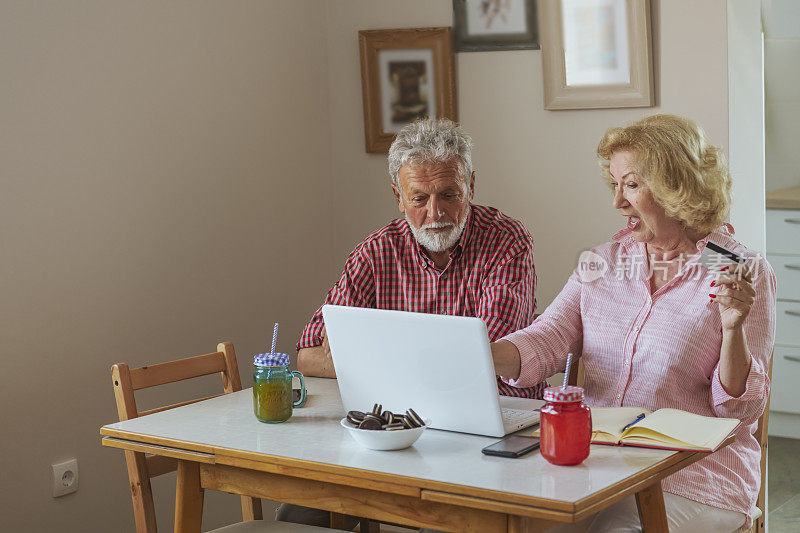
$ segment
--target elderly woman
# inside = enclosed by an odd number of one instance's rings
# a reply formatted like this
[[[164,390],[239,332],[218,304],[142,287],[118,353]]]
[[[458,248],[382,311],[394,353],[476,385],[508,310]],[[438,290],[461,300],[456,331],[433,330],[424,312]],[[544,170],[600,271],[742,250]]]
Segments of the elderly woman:
[[[775,276],[769,264],[733,238],[733,228],[725,222],[729,213],[731,180],[719,148],[709,145],[702,130],[690,120],[670,115],[654,115],[624,128],[609,128],[598,147],[603,177],[613,192],[612,204],[626,220],[625,228],[613,236],[613,241],[591,250],[609,265],[602,277],[586,276],[577,268],[557,298],[534,323],[491,344],[497,373],[514,386],[528,386],[563,370],[568,352],[581,353],[585,368],[585,401],[591,406],[635,406],[649,409],[676,408],[702,415],[740,419],[734,443],[663,480],[670,531],[733,531],[750,524],[760,485],[760,446],[752,434],[765,407],[769,390],[768,371],[775,329]],[[641,531],[635,502],[632,496],[589,518],[581,527],[590,531]],[[709,240],[750,259],[747,269],[738,267],[720,272],[697,263]]]

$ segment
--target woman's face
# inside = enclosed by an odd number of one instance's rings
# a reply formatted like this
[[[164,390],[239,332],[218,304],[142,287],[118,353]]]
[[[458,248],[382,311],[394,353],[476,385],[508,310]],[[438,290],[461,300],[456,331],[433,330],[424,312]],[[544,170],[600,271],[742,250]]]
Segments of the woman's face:
[[[656,203],[651,191],[639,174],[635,164],[634,152],[629,151],[619,151],[613,153],[610,159],[610,178],[614,193],[612,206],[627,218],[627,227],[632,230],[632,237],[637,241],[656,245],[674,240],[675,236],[683,233],[681,224],[676,220],[668,217],[662,207]]]

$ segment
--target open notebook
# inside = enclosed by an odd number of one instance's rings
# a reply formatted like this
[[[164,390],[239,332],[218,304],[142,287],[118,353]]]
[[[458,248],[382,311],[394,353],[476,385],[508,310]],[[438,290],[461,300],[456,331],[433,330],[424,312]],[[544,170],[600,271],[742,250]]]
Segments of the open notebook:
[[[592,444],[624,445],[665,449],[714,452],[739,425],[740,420],[728,418],[707,417],[676,409],[663,408],[653,412],[642,408],[630,407],[591,408],[592,420]],[[626,429],[622,429],[638,418],[643,413],[645,417]],[[532,434],[539,437],[538,427]]]
[[[653,412],[640,408],[630,407],[610,408],[592,408],[592,442],[602,444],[642,446],[678,450],[714,451],[739,425],[740,420],[728,418],[707,417],[676,409],[663,408]],[[626,425],[634,421],[642,413],[645,417],[628,428],[623,430]]]

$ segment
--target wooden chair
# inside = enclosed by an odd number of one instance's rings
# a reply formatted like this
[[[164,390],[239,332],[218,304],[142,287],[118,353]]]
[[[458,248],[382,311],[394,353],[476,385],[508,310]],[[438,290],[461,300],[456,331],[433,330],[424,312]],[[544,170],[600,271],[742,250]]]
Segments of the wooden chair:
[[[123,362],[112,366],[111,371],[119,420],[123,421],[186,405],[218,396],[222,394],[186,401],[141,412],[137,410],[134,391],[216,373],[221,375],[225,395],[242,389],[234,347],[230,342],[218,343],[216,352],[133,369]],[[155,510],[150,479],[177,469],[177,459],[160,456],[147,456],[143,453],[125,450],[125,454],[137,533],[157,533]],[[241,500],[243,521],[214,531],[221,532],[274,532],[295,531],[299,532],[326,531],[322,528],[281,522],[263,521],[260,499],[242,496]]]
[[[761,458],[760,462],[761,478],[761,483],[759,495],[756,504],[757,508],[760,513],[758,516],[753,517],[753,524],[747,533],[765,533],[766,515],[766,497],[768,469],[768,436],[769,414],[770,397],[768,396],[765,409],[758,421],[757,429],[753,434],[759,442],[761,449]],[[573,361],[568,377],[568,384],[582,386],[584,381],[585,369],[581,358],[579,357]],[[769,360],[768,375],[771,381],[772,375],[772,354]]]
[[[761,515],[753,517],[753,524],[748,533],[765,533],[766,529],[766,498],[768,470],[768,436],[770,395],[768,397],[764,412],[759,419],[757,428],[754,434],[760,445],[761,449],[760,472],[761,470],[761,485],[759,495],[757,499],[756,506]],[[769,361],[768,376],[772,380],[772,355]]]

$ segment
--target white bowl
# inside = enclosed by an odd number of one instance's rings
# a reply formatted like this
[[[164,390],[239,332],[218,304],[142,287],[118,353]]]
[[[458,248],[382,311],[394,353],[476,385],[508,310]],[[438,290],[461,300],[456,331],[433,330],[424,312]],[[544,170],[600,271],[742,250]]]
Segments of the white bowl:
[[[387,431],[385,430],[372,430],[360,429],[349,422],[347,418],[343,418],[340,423],[359,444],[369,449],[386,451],[403,449],[409,447],[419,438],[430,422],[430,420],[425,420],[425,425],[417,428]]]

